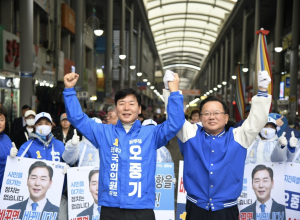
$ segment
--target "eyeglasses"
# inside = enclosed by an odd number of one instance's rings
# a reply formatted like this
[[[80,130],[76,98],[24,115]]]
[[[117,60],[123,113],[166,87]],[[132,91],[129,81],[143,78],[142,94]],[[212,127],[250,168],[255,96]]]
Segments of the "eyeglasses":
[[[222,114],[226,115],[224,114],[227,114],[225,112],[221,112],[215,111],[217,112],[209,113],[211,112],[206,112],[202,114],[199,115],[206,117],[210,117],[212,114],[214,117],[218,117]]]

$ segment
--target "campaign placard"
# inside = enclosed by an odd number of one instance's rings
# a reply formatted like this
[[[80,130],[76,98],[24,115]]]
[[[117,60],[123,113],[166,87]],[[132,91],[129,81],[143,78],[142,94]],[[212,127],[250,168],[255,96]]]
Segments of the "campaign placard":
[[[184,188],[183,181],[183,173],[184,163],[181,159],[179,162],[179,172],[178,176],[177,199],[177,207],[176,216],[176,220],[185,220],[186,216],[186,198],[187,194]]]
[[[156,220],[173,220],[175,219],[174,212],[174,193],[175,189],[173,181],[174,177],[174,163],[157,163],[156,166],[155,182],[156,186],[156,190],[155,195],[156,195],[154,212],[155,212]]]
[[[63,170],[66,165],[67,164],[59,162],[17,157],[13,158],[8,155],[4,176],[0,197],[0,219],[7,220],[11,219],[30,220],[57,220],[60,204],[64,178]]]
[[[87,166],[82,167],[76,167],[68,169],[67,175],[68,181],[68,212],[69,220],[99,220],[100,213],[101,209],[98,205],[98,187],[99,171],[99,167]]]
[[[300,220],[300,168],[300,164],[298,163],[286,163],[285,166],[285,174],[284,178],[285,186],[285,196],[286,216],[286,220]]]
[[[285,171],[285,163],[261,163],[257,164],[246,164],[244,172],[243,187],[241,195],[238,200],[238,204],[240,213],[239,218],[241,220],[272,220],[282,220],[286,219],[285,204],[285,195],[284,191],[285,187],[284,179]]]

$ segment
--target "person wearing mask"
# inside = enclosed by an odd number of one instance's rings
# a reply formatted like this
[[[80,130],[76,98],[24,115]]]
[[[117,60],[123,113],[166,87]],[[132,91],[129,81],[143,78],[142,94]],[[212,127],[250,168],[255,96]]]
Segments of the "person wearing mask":
[[[27,105],[24,105],[22,108],[22,116],[14,119],[11,130],[11,133],[12,137],[22,128],[26,126],[25,115],[25,113],[27,110],[31,110],[31,107]]]
[[[26,126],[20,129],[13,138],[13,142],[14,142],[18,150],[19,148],[20,150],[21,145],[28,141],[29,139],[29,133],[33,133],[34,131],[35,118],[36,114],[33,110],[27,110],[25,113],[24,117],[25,117]]]
[[[0,193],[1,191],[2,184],[7,158],[7,156],[12,155],[10,156],[15,157],[17,152],[17,151],[16,147],[13,147],[12,143],[9,137],[5,134],[4,134],[6,119],[5,114],[5,110],[2,108],[0,108]]]
[[[163,146],[156,150],[157,154],[157,157],[156,162],[159,163],[173,163],[172,157],[168,149],[164,146]],[[147,119],[143,121],[142,126],[157,126],[157,124],[154,120],[150,119]]]
[[[115,108],[114,106],[110,106],[107,111],[108,111],[107,116],[106,114],[107,124],[109,124],[116,125],[118,120],[118,117],[116,113]]]
[[[285,162],[287,159],[287,140],[285,136],[285,131],[278,139],[277,133],[280,129],[280,127],[276,125],[276,120],[269,116],[268,121],[264,127],[256,137],[255,141],[251,145],[247,150],[246,164],[249,163],[253,163],[276,162]]]
[[[17,156],[22,157],[47,160],[54,161],[63,162],[62,157],[64,150],[64,144],[60,141],[54,138],[53,134],[51,133],[52,125],[52,119],[49,113],[41,112],[35,116],[35,122],[34,126],[35,130],[35,133],[29,133],[29,140],[22,145],[18,152]]]
[[[226,103],[214,96],[210,96],[200,102],[200,117],[203,127],[186,121],[181,129],[177,134],[179,146],[184,157],[183,183],[187,194],[186,213],[187,211],[186,220],[190,220],[199,219],[200,215],[202,220],[239,220],[238,199],[242,191],[245,161],[247,153],[247,149],[252,143],[257,135],[267,123],[272,97],[267,93],[269,84],[271,79],[267,71],[258,71],[258,94],[252,98],[252,104],[250,114],[241,127],[237,128],[230,128],[228,131],[224,130],[229,118],[227,113],[228,109]],[[173,81],[173,72],[169,70],[165,75],[164,80],[165,88],[169,80]],[[164,90],[164,94],[165,105],[168,105],[168,91]],[[171,108],[167,108],[168,115]],[[183,110],[179,114],[184,115]]]
[[[77,134],[76,129],[74,129],[74,134],[71,140],[68,141],[65,146],[65,150],[62,156],[65,162],[71,165],[73,165],[77,162],[78,162],[77,166],[79,167],[84,166],[100,166],[99,153],[98,149],[84,136],[82,136],[82,141],[79,141],[79,137]],[[102,123],[102,121],[98,118],[93,117],[93,120],[98,123]]]
[[[70,140],[71,140],[74,134],[74,129],[70,122],[68,121],[66,113],[63,113],[60,117],[60,123],[61,127],[58,128],[53,131],[53,134],[56,139],[61,141],[65,144],[64,145]]]
[[[141,126],[138,116],[141,112],[141,95],[132,89],[124,89],[115,93],[115,108],[119,119],[116,125],[112,125],[100,124],[94,121],[82,112],[80,104],[76,96],[75,86],[79,77],[77,73],[69,73],[64,76],[65,91],[63,92],[66,111],[69,120],[99,151],[100,158],[99,183],[98,191],[101,193],[99,197],[98,204],[101,208],[100,219],[124,219],[125,215],[127,219],[136,220],[154,220],[155,216],[153,211],[155,203],[155,178],[154,180],[156,165],[156,150],[162,146],[166,145],[169,140],[173,138],[180,129],[184,123],[183,107],[183,96],[178,92],[179,78],[177,73],[173,82],[169,82],[170,92],[169,103],[168,107],[169,113],[169,118],[162,125],[154,126]]]

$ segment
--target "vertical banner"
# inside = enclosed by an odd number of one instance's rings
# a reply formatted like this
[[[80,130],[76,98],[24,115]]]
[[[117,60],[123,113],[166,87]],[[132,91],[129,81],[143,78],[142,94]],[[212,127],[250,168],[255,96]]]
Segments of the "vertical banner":
[[[184,161],[180,160],[182,161],[179,161],[179,172],[178,179],[177,200],[177,205],[176,220],[185,220],[186,216],[186,196],[187,194],[184,188],[183,181],[183,175]]]
[[[300,168],[300,164],[298,163],[286,163],[285,176],[284,175],[285,189],[285,195],[286,215],[286,220],[299,220],[300,218],[300,171],[299,173]]]
[[[285,186],[284,180],[285,170],[285,163],[261,163],[259,164],[246,164],[245,167],[243,183],[243,187],[241,195],[238,200],[239,208],[240,212],[239,219],[242,220],[247,220],[251,219],[256,220],[286,220],[285,207],[285,196],[284,192]]]
[[[100,212],[100,207],[98,210],[98,187],[99,171],[99,167],[85,166],[87,167],[76,167],[68,169],[68,212],[69,220],[99,220]]]
[[[156,191],[155,196],[156,194],[154,213],[155,211],[156,220],[173,220],[175,219],[174,212],[174,193],[175,189],[173,181],[174,177],[174,163],[157,163],[156,166],[155,182],[156,186]]]
[[[59,162],[33,159],[16,157],[12,158],[8,156],[6,166],[0,198],[0,219],[41,220],[56,220],[58,216],[63,185],[64,177],[63,170],[66,164]]]

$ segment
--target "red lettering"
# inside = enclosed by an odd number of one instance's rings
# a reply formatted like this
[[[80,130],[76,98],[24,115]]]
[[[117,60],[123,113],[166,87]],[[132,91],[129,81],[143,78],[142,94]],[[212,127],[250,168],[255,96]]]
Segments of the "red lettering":
[[[8,220],[12,219],[12,215],[14,210],[8,209],[7,208],[6,213],[5,219]]]
[[[7,209],[3,209],[1,210],[0,208],[0,220],[3,220],[5,216],[6,210]]]
[[[253,213],[251,212],[243,212],[239,213],[239,220],[253,220]]]
[[[183,183],[183,177],[181,177],[180,183],[180,187],[179,192],[184,193],[185,193],[185,191]]]
[[[13,210],[12,218],[15,219],[19,219],[20,211],[22,210]]]

